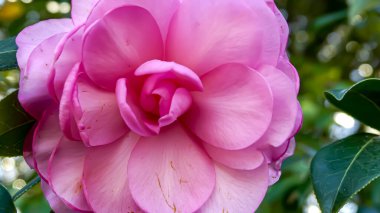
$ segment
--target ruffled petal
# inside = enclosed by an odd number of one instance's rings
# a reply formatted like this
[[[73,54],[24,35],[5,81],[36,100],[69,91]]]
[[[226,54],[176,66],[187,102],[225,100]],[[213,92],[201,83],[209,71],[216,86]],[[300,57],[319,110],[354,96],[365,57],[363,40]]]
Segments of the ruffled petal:
[[[117,213],[132,212],[141,212],[133,200],[129,189],[128,182],[127,168],[130,155],[140,137],[132,133],[109,145],[100,147],[95,147],[88,149],[86,155],[83,180],[84,188],[88,202],[97,212],[113,212]]]
[[[160,59],[163,55],[163,44],[160,32],[156,22],[149,12],[141,7],[129,6],[124,6],[116,9],[110,12],[91,26],[85,34],[83,50],[83,61],[86,73],[97,85],[114,91],[118,79],[122,77],[126,77],[129,73],[133,72],[138,66],[147,61],[154,59]]]
[[[81,62],[82,54],[82,42],[83,38],[84,26],[82,26],[74,30],[67,35],[67,39],[65,42],[61,53],[54,64],[54,68],[52,73],[49,77],[49,89],[53,97],[55,97],[60,100],[63,92],[63,88],[68,75],[73,68],[76,64]]]
[[[253,68],[258,68],[262,64],[276,65],[280,52],[280,34],[277,19],[274,14],[264,1],[255,1],[249,4],[245,1],[227,0],[192,0],[183,2],[171,23],[167,41],[167,55],[168,61],[175,61],[190,68],[201,75],[225,63],[241,63]]]
[[[263,153],[254,146],[249,147],[245,149],[239,150],[227,150],[215,147],[208,144],[204,142],[204,146],[207,152],[213,160],[226,166],[233,169],[246,170],[253,170],[257,168],[262,165],[265,160]]]
[[[73,21],[76,25],[79,25],[85,22],[92,11],[92,10],[96,4],[99,0],[72,0],[72,7],[71,14]]]
[[[41,182],[41,188],[43,192],[45,197],[49,204],[52,210],[57,213],[73,213],[73,210],[68,208],[62,201],[52,190],[50,186],[43,180]]]
[[[265,195],[268,187],[268,168],[266,164],[262,164],[259,168],[249,171],[236,170],[230,169],[220,165],[216,165],[216,186],[213,194],[207,202],[201,209],[199,212],[202,213],[229,212],[255,212]]]
[[[77,123],[79,128],[79,131],[84,143],[89,146],[95,146],[104,145],[115,141],[127,133],[129,129],[124,122],[121,116],[116,97],[115,92],[109,92],[100,88],[93,84],[87,76],[83,73],[79,75],[76,84],[76,88],[74,102]]]
[[[45,111],[36,128],[33,139],[33,153],[35,168],[41,178],[47,181],[48,179],[48,163],[50,158],[52,154],[59,142],[62,136],[62,133],[60,129],[58,117],[58,110],[55,108],[50,108]]]
[[[63,137],[56,148],[54,153],[51,158],[49,164],[49,182],[52,189],[62,200],[66,205],[75,210],[82,211],[92,211],[88,204],[85,197],[83,190],[82,179],[84,163],[85,152],[85,148],[82,143],[77,142],[68,140]]]
[[[51,72],[52,68],[55,58],[54,52],[62,48],[59,43],[65,34],[61,33],[53,36],[45,40],[35,48],[31,54],[30,59],[25,70],[21,72],[20,79],[19,98],[20,102],[25,110],[35,118],[39,118],[42,114],[46,107],[50,105],[53,101],[50,95],[48,88],[48,79]]]
[[[274,67],[270,66],[263,66],[260,70],[260,72],[269,84],[273,95],[273,113],[271,122],[268,129],[264,135],[260,140],[266,144],[270,144],[274,146],[279,146],[290,137],[296,122],[298,109],[297,102],[297,95],[294,89],[294,85],[292,81],[283,73],[279,70]]]
[[[181,0],[164,0],[166,1],[158,0],[111,0],[113,1],[107,0],[100,0],[98,4],[96,5],[87,22],[87,24],[92,23],[101,18],[108,12],[116,8],[122,7],[127,5],[132,6],[138,6],[143,8],[150,12],[156,21],[160,29],[163,39],[165,40],[171,19],[175,12],[178,8],[180,4]]]
[[[287,75],[292,81],[296,92],[298,94],[300,87],[300,81],[298,73],[295,67],[290,63],[289,59],[282,57],[281,56],[277,65],[277,68]]]
[[[18,45],[17,58],[18,64],[22,73],[25,69],[27,64],[33,50],[44,41],[49,38],[57,34],[70,32],[69,31],[74,28],[73,23],[71,19],[52,19],[48,20],[42,21],[34,25],[28,27],[19,33],[16,39],[17,47]]]
[[[139,99],[136,94],[134,90],[134,84],[137,84],[133,80],[123,79],[117,80],[116,95],[121,115],[124,121],[131,130],[136,133],[142,136],[150,136],[158,134],[160,129],[155,119],[150,116],[145,112],[141,108],[138,103]]]
[[[186,112],[184,121],[193,132],[204,141],[216,147],[232,150],[242,149],[247,147],[256,142],[266,131],[271,121],[273,105],[273,99],[271,90],[267,82],[260,73],[243,65],[235,64],[226,64],[210,72],[202,77],[204,87],[204,91],[200,93],[193,92],[193,104],[188,113]]]
[[[158,136],[143,138],[137,143],[136,147],[132,152],[128,166],[129,185],[133,198],[140,207],[147,212],[193,212],[199,208],[207,201],[214,188],[215,175],[214,166],[206,154],[186,132],[180,125],[175,125],[164,129]]]

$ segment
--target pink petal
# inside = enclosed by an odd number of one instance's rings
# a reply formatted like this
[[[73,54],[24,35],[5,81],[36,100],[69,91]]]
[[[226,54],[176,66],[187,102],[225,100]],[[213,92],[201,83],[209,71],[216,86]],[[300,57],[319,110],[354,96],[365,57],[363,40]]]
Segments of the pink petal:
[[[169,25],[173,15],[178,8],[181,0],[164,0],[166,1],[158,0],[143,0],[145,1],[137,0],[115,0],[111,1],[107,0],[100,0],[98,4],[96,5],[89,18],[87,24],[92,23],[101,18],[108,12],[116,8],[122,7],[127,5],[132,6],[138,6],[143,8],[150,12],[156,21],[160,29],[163,39],[165,39],[168,31]]]
[[[63,91],[59,107],[59,120],[62,131],[67,138],[73,140],[80,140],[79,129],[74,116],[74,107],[73,105],[74,91],[76,87],[76,83],[78,76],[79,72],[82,71],[80,64],[76,64],[72,69],[66,80]]]
[[[25,110],[30,114],[36,118],[40,117],[42,113],[46,108],[45,106],[49,106],[53,100],[49,93],[48,86],[48,76],[50,75],[55,58],[54,52],[62,48],[58,44],[64,36],[66,34],[62,33],[53,36],[47,39],[37,46],[30,55],[30,59],[25,70],[21,72],[20,79],[19,98],[20,102]]]
[[[163,44],[159,29],[154,19],[148,11],[142,8],[133,6],[124,6],[116,9],[110,12],[105,16],[94,24],[86,31],[83,49],[83,61],[86,72],[93,81],[100,86],[109,89],[113,91],[116,85],[117,78],[125,77],[129,73],[134,71],[141,64],[149,60],[162,58],[163,54]]]
[[[213,165],[209,158],[199,147],[196,143],[185,131],[180,125],[175,125],[164,129],[158,136],[143,138],[137,143],[136,147],[132,152],[128,166],[128,170],[129,184],[132,195],[137,204],[145,211],[150,212],[193,212],[199,208],[208,199],[214,188],[215,174]]]
[[[280,70],[286,74],[293,82],[295,90],[297,93],[298,94],[300,86],[300,81],[298,73],[295,67],[290,63],[289,59],[282,57],[280,57],[277,67]]]
[[[190,90],[202,91],[203,87],[202,82],[196,73],[188,68],[174,62],[169,62],[157,60],[153,60],[146,62],[137,68],[134,75],[138,76],[158,74],[166,74],[170,76],[169,78],[172,79],[182,86]]]
[[[49,183],[53,190],[70,208],[81,211],[90,211],[91,209],[88,204],[84,195],[82,183],[82,179],[84,162],[85,152],[85,148],[82,143],[72,141],[62,138],[50,160],[49,165]]]
[[[227,150],[218,148],[210,145],[204,142],[204,146],[207,152],[213,160],[226,166],[233,169],[246,170],[253,170],[257,168],[262,165],[265,160],[263,153],[259,150],[256,147],[252,146],[248,148],[240,150]]]
[[[271,10],[264,1],[252,1],[249,6],[245,1],[227,0],[192,0],[190,1],[184,1],[174,17],[170,26],[167,42],[167,55],[168,61],[175,61],[180,64],[184,65],[201,75],[225,63],[241,63],[253,68],[258,68],[262,64],[276,65],[277,63],[280,51],[280,34],[277,19]]]
[[[272,10],[275,15],[276,15],[279,25],[281,36],[281,55],[286,55],[286,50],[288,41],[289,33],[289,28],[286,20],[279,9],[277,7],[274,1],[275,0],[266,0],[266,1],[268,5]],[[251,0],[246,0],[249,1]]]
[[[149,136],[154,135],[159,133],[159,127],[157,122],[141,109],[138,103],[139,97],[137,97],[135,92],[133,84],[137,83],[126,79],[119,79],[117,82],[116,95],[121,115],[124,121],[131,130],[136,133],[142,136]]]
[[[219,165],[216,166],[216,184],[214,192],[208,201],[201,209],[199,212],[204,213],[229,212],[235,212],[240,213],[247,212],[255,212],[264,197],[268,187],[268,168],[266,164],[264,164],[255,170],[245,171],[229,169],[223,166]]]
[[[163,116],[159,119],[159,123],[160,127],[166,126],[176,121],[178,117],[185,113],[190,107],[192,103],[192,100],[191,95],[189,91],[183,88],[178,88],[175,92],[172,98],[169,110],[167,114]]]
[[[52,210],[57,213],[71,213],[74,211],[70,209],[62,202],[62,201],[52,190],[48,184],[44,181],[42,179],[41,184],[41,188],[43,192],[45,197],[49,204]]]
[[[73,0],[72,3],[72,9],[71,14],[73,21],[76,25],[79,25],[85,22],[90,14],[92,10],[96,4],[99,0]]]
[[[33,145],[33,153],[35,168],[38,173],[43,180],[48,180],[48,162],[54,150],[58,144],[62,136],[59,124],[58,115],[58,110],[54,107],[49,109],[45,111],[42,117],[39,121],[34,134]]]
[[[60,100],[65,82],[69,73],[73,68],[76,64],[81,62],[82,54],[82,39],[84,30],[84,26],[77,28],[71,32],[67,35],[67,39],[64,44],[63,49],[61,53],[55,62],[53,71],[51,76],[49,76],[49,87],[51,94],[59,100]]]
[[[74,98],[75,111],[77,112],[76,118],[78,125],[81,137],[86,145],[93,146],[104,145],[115,141],[130,131],[122,119],[119,109],[116,96],[114,92],[109,92],[98,87],[92,83],[86,75],[83,73],[80,74],[76,83],[77,84],[76,93],[77,94]]]
[[[127,170],[128,162],[131,153],[139,138],[140,137],[132,133],[128,135],[119,140],[119,141],[106,146],[90,148],[87,152],[86,155],[83,180],[84,188],[89,204],[98,212],[115,212],[119,213],[130,212],[141,212],[135,203],[129,190]]]
[[[294,89],[294,83],[283,73],[279,70],[274,67],[270,66],[265,66],[260,69],[260,72],[269,84],[271,88],[273,96],[273,113],[271,122],[268,129],[264,135],[260,140],[268,144],[275,146],[279,146],[290,137],[294,126],[296,122],[298,107],[297,95]]]
[[[34,25],[30,26],[26,28],[17,35],[16,42],[18,47],[17,56],[17,60],[22,73],[25,69],[28,61],[34,49],[44,41],[49,38],[57,34],[69,32],[74,26],[71,19],[51,19],[49,20],[41,21]]]
[[[216,147],[232,150],[242,149],[247,147],[256,142],[266,131],[271,121],[273,105],[273,98],[270,88],[262,75],[256,71],[242,65],[236,64],[227,64],[212,71],[202,77],[204,88],[204,92],[199,93],[197,92],[193,93],[193,104],[189,111],[185,116],[185,122],[194,133],[204,141]]]

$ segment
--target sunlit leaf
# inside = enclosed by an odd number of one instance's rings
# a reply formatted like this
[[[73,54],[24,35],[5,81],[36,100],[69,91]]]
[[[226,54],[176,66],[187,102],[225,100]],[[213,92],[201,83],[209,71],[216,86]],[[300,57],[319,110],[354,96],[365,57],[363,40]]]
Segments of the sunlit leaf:
[[[356,84],[349,89],[341,90],[332,90],[325,93],[326,98],[334,105],[344,111],[351,115],[362,122],[372,127],[380,130],[380,79],[366,79]]]
[[[375,179],[380,176],[380,136],[369,134],[359,134],[343,139],[328,146],[320,150],[313,159],[311,166],[311,172],[312,180],[315,192],[321,208],[324,213],[336,212],[355,194]]]

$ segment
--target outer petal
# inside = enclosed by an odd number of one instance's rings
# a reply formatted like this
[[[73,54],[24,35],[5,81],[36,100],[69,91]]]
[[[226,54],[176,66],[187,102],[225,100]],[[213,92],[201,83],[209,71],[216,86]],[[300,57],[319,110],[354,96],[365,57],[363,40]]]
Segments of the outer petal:
[[[193,93],[193,103],[192,107],[186,115],[184,121],[193,132],[204,141],[216,147],[232,150],[242,149],[248,147],[261,137],[267,129],[272,116],[273,102],[272,94],[267,82],[258,72],[242,65],[236,64],[229,64],[220,67],[206,74],[202,79],[204,86],[204,92],[200,93]]]
[[[71,19],[49,19],[51,20],[41,21],[34,25],[28,27],[18,34],[16,41],[18,47],[17,56],[17,60],[22,73],[25,69],[28,61],[31,54],[35,48],[45,40],[57,34],[69,32],[74,26]]]
[[[300,86],[300,81],[298,73],[295,67],[290,63],[289,59],[288,59],[284,57],[280,57],[279,62],[277,65],[277,68],[283,72],[293,81],[295,89],[297,93],[298,94]]]
[[[21,74],[20,78],[20,82],[19,99],[24,109],[36,118],[39,118],[44,110],[51,104],[53,100],[50,96],[47,85],[48,85],[48,77],[52,69],[52,66],[54,62],[54,52],[62,48],[59,43],[65,34],[61,33],[51,37],[44,41],[39,45],[34,50],[31,54],[27,67]]]
[[[86,72],[93,81],[102,87],[114,90],[117,79],[124,77],[129,73],[133,72],[138,66],[147,61],[154,59],[160,59],[163,55],[163,44],[159,29],[154,19],[149,12],[142,8],[133,6],[125,6],[109,12],[106,16],[99,20],[86,32],[83,49],[83,61]]]
[[[84,162],[85,152],[85,148],[82,143],[72,141],[62,138],[50,160],[49,165],[49,181],[50,185],[55,193],[62,199],[64,203],[74,210],[85,211],[89,211],[91,210],[87,202],[83,192],[82,179]]]
[[[84,25],[74,30],[68,35],[62,51],[55,63],[54,68],[52,73],[49,77],[49,89],[53,97],[55,97],[60,100],[63,90],[64,85],[68,75],[75,65],[76,64],[81,62],[82,54],[82,44],[84,29]]]
[[[142,138],[137,144],[131,155],[128,167],[128,176],[130,179],[129,185],[133,198],[142,209],[148,212],[156,213],[163,212],[193,212],[199,208],[208,199],[214,188],[215,172],[212,163],[206,154],[200,149],[196,143],[185,131],[181,126],[175,125],[163,130],[158,136],[152,137]]]
[[[71,213],[74,211],[70,209],[62,202],[62,201],[52,190],[48,184],[44,181],[42,179],[41,184],[41,188],[45,196],[45,197],[49,204],[52,210],[57,213]]]
[[[71,14],[73,21],[76,25],[79,25],[85,22],[90,14],[93,8],[99,0],[72,0],[72,9]]]
[[[150,12],[156,21],[160,29],[163,38],[165,39],[168,31],[169,25],[173,15],[179,6],[181,0],[164,0],[166,1],[158,0],[143,0],[145,1],[137,0],[100,0],[96,6],[88,19],[87,24],[92,23],[97,20],[101,18],[108,12],[116,8],[128,5],[133,6],[138,6],[143,8]]]
[[[35,168],[37,172],[38,172],[42,179],[48,180],[48,163],[51,156],[54,150],[58,144],[62,136],[62,133],[60,129],[58,117],[58,110],[55,108],[50,108],[44,113],[35,130],[33,140],[33,153]]]
[[[271,88],[273,95],[273,113],[271,122],[268,129],[264,135],[260,140],[266,143],[270,144],[274,146],[279,146],[290,137],[294,126],[296,122],[298,107],[297,95],[294,89],[294,83],[283,73],[279,70],[274,67],[269,66],[265,66],[261,68],[260,72],[264,77],[269,84]]]
[[[129,189],[128,182],[127,167],[130,154],[140,137],[132,133],[119,140],[119,141],[106,146],[90,148],[86,154],[83,182],[87,199],[89,203],[96,212],[113,212],[117,213],[132,212],[141,212],[133,200]]]
[[[213,194],[211,197],[199,212],[205,213],[226,212],[254,212],[258,207],[264,197],[268,187],[268,168],[266,164],[264,164],[257,169],[250,171],[242,171],[229,169],[220,165],[216,165],[216,186]]]
[[[262,64],[276,65],[280,52],[280,34],[277,19],[273,13],[264,1],[255,1],[250,5],[244,1],[228,0],[191,0],[189,1],[183,1],[182,5],[174,17],[169,30],[167,42],[167,56],[169,61],[175,61],[180,64],[187,66],[201,75],[225,63],[241,63],[253,68],[257,68]]]
[[[204,146],[207,152],[213,160],[226,166],[233,169],[246,170],[253,170],[261,166],[264,161],[266,161],[263,153],[254,146],[241,150],[227,150],[215,147],[208,144],[204,142]]]

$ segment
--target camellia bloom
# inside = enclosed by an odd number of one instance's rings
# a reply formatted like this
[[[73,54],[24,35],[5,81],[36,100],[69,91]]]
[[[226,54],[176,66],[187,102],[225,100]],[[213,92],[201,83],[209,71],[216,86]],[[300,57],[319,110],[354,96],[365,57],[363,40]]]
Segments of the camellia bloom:
[[[293,153],[295,143],[293,138],[300,126],[302,118],[297,96],[299,85],[298,74],[287,58],[285,51],[288,35],[288,25],[272,0],[72,0],[72,19],[63,19],[42,21],[22,31],[16,39],[19,48],[17,56],[21,73],[19,99],[23,106],[38,122],[25,145],[25,157],[30,165],[35,168],[43,180],[42,187],[51,206],[57,212],[142,212],[157,213],[176,212],[180,213],[201,212],[253,212],[260,204],[269,186],[279,179],[281,162]]]

